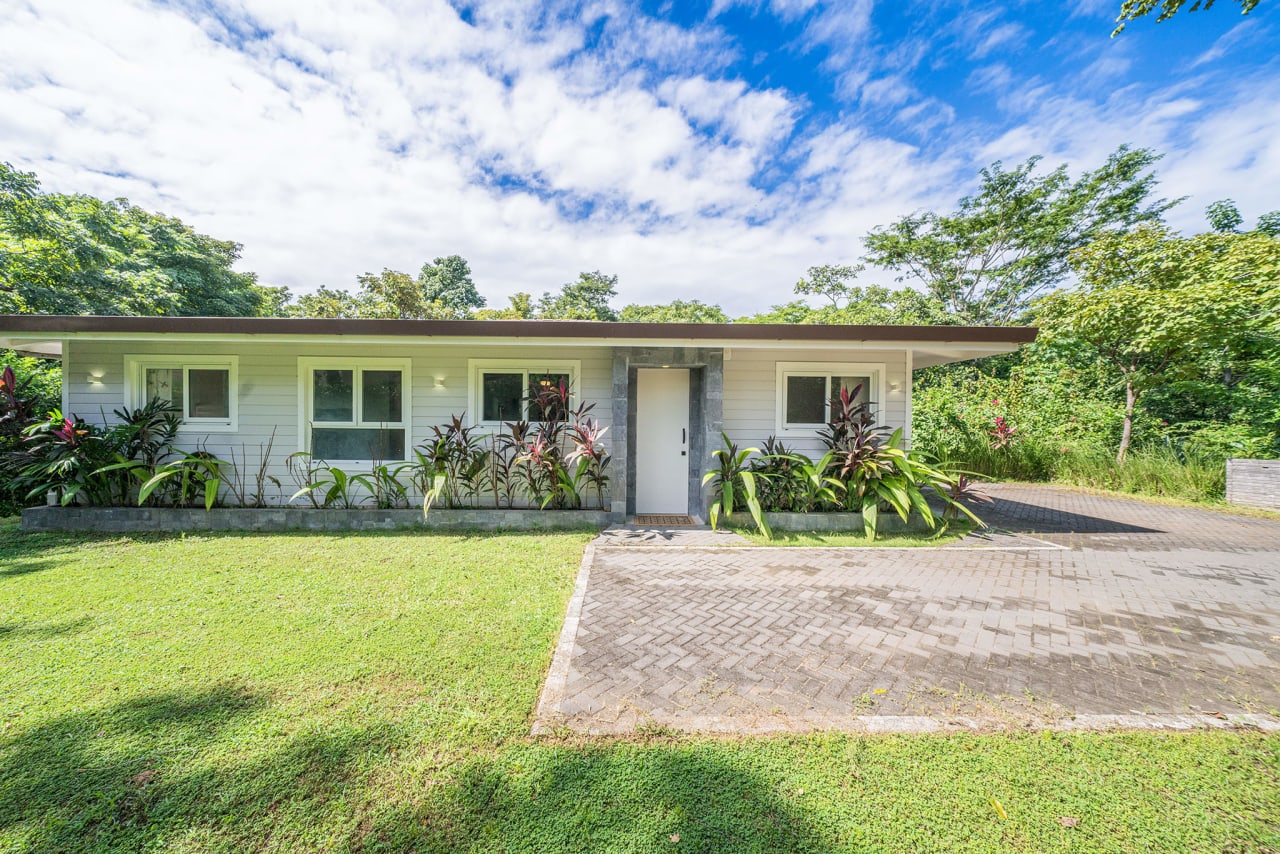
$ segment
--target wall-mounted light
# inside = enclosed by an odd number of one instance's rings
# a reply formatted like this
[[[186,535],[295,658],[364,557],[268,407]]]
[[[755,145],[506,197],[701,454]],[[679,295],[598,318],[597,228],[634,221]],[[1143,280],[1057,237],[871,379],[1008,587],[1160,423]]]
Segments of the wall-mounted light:
[[[445,377],[441,376],[435,376],[434,379],[434,386],[437,388],[445,388],[446,386]]]
[[[95,369],[88,372],[88,383],[91,385],[102,385],[105,372],[100,369]]]
[[[890,383],[890,392],[897,393],[901,391],[901,383],[898,381],[894,381]]]

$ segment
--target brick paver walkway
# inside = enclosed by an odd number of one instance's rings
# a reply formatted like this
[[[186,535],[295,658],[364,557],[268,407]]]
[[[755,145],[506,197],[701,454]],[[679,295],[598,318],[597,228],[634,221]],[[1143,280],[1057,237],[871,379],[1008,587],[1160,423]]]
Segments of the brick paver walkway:
[[[920,716],[1022,725],[1084,715],[1217,714],[1252,713],[1273,722],[1280,707],[1280,521],[1102,497],[1049,487],[993,487],[997,503],[983,514],[1002,533],[939,549],[722,548],[700,544],[639,548],[620,545],[638,536],[605,536],[596,542],[539,710],[538,726],[602,732],[625,731],[647,721],[689,729],[736,731],[846,727],[889,716]]]

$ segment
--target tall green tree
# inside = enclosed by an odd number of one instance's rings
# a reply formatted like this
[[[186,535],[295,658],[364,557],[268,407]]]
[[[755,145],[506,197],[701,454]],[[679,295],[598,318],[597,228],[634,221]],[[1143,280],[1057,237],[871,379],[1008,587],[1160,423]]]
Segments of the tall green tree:
[[[866,262],[899,273],[898,281],[914,280],[961,323],[1004,324],[1016,321],[1034,299],[1061,284],[1069,273],[1071,252],[1108,233],[1124,231],[1137,224],[1155,222],[1175,203],[1151,198],[1158,180],[1150,170],[1160,157],[1149,150],[1121,147],[1100,167],[1072,180],[1065,165],[1043,175],[1037,174],[1038,156],[1008,170],[999,161],[980,171],[980,186],[975,194],[961,198],[952,213],[916,212],[865,236]]]
[[[384,268],[379,274],[367,273],[357,277],[360,288],[357,304],[358,316],[370,318],[411,319],[450,319],[456,316],[454,311],[439,302],[429,299],[420,280],[402,272]]]
[[[563,319],[613,321],[618,320],[618,313],[610,306],[610,300],[617,296],[616,286],[619,278],[615,275],[606,275],[597,270],[592,272],[581,272],[576,282],[564,284],[558,293],[544,292],[535,308],[536,316],[543,319]]]
[[[314,318],[357,318],[363,316],[363,306],[359,297],[345,290],[338,290],[322,287],[311,293],[299,294],[296,303],[285,306],[285,312],[288,316]]]
[[[1113,368],[1125,394],[1125,417],[1116,462],[1123,463],[1130,444],[1135,410],[1144,393],[1155,387],[1194,373],[1205,360],[1243,351],[1257,335],[1268,336],[1268,306],[1280,288],[1280,240],[1258,232],[1243,234],[1217,231],[1182,239],[1159,227],[1147,226],[1127,233],[1105,234],[1073,255],[1073,266],[1080,279],[1080,288],[1050,294],[1036,309],[1047,342],[1064,337],[1088,343]]]
[[[436,258],[431,262],[423,264],[417,280],[424,300],[441,306],[458,318],[467,317],[474,310],[483,308],[486,302],[476,289],[468,262],[458,254]]]
[[[533,319],[534,311],[531,294],[524,292],[517,292],[509,297],[508,307],[500,309],[483,308],[475,312],[474,318],[480,320]]]
[[[1187,4],[1188,0],[1124,0],[1116,20],[1117,24],[1112,33],[1113,37],[1124,31],[1128,23],[1146,16],[1159,9],[1157,23],[1167,20],[1180,12]],[[1215,0],[1192,0],[1189,11],[1207,10],[1215,5]],[[1241,9],[1241,14],[1247,14],[1258,5],[1259,0],[1233,0]]]
[[[730,319],[718,305],[709,305],[696,300],[688,301],[676,300],[670,303],[646,305],[632,304],[626,306],[620,311],[619,319],[625,322],[700,323],[727,323]]]
[[[0,310],[19,313],[250,316],[272,311],[274,298],[256,284],[256,276],[232,269],[240,257],[241,245],[200,234],[177,218],[149,212],[120,199],[108,202],[86,195],[43,193],[35,174],[19,172],[6,162],[0,170]]]

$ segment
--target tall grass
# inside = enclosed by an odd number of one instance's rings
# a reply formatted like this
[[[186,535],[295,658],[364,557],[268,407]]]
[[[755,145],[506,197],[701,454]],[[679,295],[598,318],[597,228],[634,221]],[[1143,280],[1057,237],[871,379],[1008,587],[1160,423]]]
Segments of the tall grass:
[[[1067,447],[1027,438],[1003,449],[993,449],[983,442],[970,442],[951,450],[943,461],[948,466],[974,472],[998,480],[1046,481],[1137,494],[1206,502],[1221,501],[1225,493],[1225,461],[1221,456],[1188,452],[1171,446],[1153,445],[1131,449],[1123,464],[1117,465],[1114,450],[1099,444],[1084,444]]]

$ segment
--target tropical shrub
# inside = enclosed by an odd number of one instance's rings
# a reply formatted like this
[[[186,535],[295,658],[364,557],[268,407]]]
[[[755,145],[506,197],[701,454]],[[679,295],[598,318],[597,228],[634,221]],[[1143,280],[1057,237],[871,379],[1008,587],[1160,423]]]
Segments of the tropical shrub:
[[[726,434],[721,433],[725,447],[714,451],[715,467],[705,473],[702,483],[714,485],[709,513],[712,530],[718,529],[719,519],[730,517],[740,505],[746,507],[760,532],[771,538],[772,534],[759,499],[757,487],[758,472],[751,468],[751,455],[761,453],[755,448],[740,449]]]
[[[894,512],[905,522],[917,514],[931,530],[962,513],[981,525],[981,521],[964,503],[979,498],[967,473],[954,473],[934,465],[925,454],[902,448],[902,432],[877,425],[869,405],[858,401],[859,389],[843,389],[832,403],[829,423],[819,434],[827,450],[816,462],[803,454],[788,450],[774,436],[765,441],[763,451],[740,449],[725,436],[725,448],[715,452],[717,466],[705,474],[704,483],[714,483],[711,517],[713,528],[721,515],[734,512],[740,496],[763,533],[767,533],[768,512],[860,512],[868,538],[875,540],[881,512]],[[943,517],[939,520],[928,500],[942,504]]]

